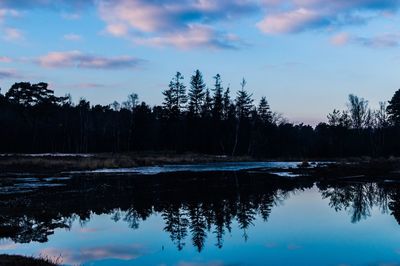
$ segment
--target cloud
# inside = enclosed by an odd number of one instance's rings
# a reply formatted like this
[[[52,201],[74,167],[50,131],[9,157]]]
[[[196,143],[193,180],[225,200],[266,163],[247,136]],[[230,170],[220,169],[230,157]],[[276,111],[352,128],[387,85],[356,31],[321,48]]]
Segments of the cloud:
[[[80,84],[76,84],[72,87],[83,89],[102,88],[108,87],[104,84],[96,83],[78,83]]]
[[[304,28],[320,25],[327,24],[327,22],[322,19],[320,14],[312,10],[307,9],[303,8],[300,8],[295,10],[278,14],[268,16],[256,25],[262,32],[275,34],[278,33],[291,33],[300,31]]]
[[[67,249],[61,250],[53,248],[49,248],[43,249],[40,253],[42,256],[50,258],[59,258],[61,255],[62,263],[64,264],[77,265],[81,265],[89,261],[111,259],[128,260],[132,260],[137,258],[145,254],[145,250],[143,246],[138,244],[132,244],[134,245],[118,246],[104,246],[87,248],[79,249]]]
[[[6,16],[18,17],[21,14],[16,10],[14,9],[2,8],[0,4],[0,21],[1,23]]]
[[[254,17],[263,16],[255,24],[260,31],[266,34],[290,34],[316,29],[330,31],[349,25],[365,24],[375,18],[387,18],[396,14],[400,7],[400,0],[217,0],[74,0],[0,0],[0,21],[6,17],[16,15],[23,10],[38,8],[45,8],[59,12],[64,19],[78,19],[87,7],[96,9],[101,20],[105,22],[104,32],[111,36],[127,39],[143,45],[170,46],[186,49],[202,47],[222,49],[229,49],[242,46],[243,42],[238,37],[231,38],[235,32],[228,25],[236,22],[240,19],[255,15]],[[331,41],[336,45],[341,45],[340,42],[345,40],[336,39]],[[18,34],[10,32],[10,38],[17,38]]]
[[[400,34],[386,33],[382,34],[371,37],[355,37],[354,36],[353,41],[363,46],[373,48],[390,48],[399,47],[400,45]]]
[[[180,32],[171,34],[167,34],[163,36],[159,37],[143,38],[136,38],[134,42],[145,45],[158,46],[173,46],[184,49],[187,49],[199,47],[205,47],[217,49],[236,49],[240,43],[240,39],[236,35],[223,34],[216,31],[211,27],[200,25],[189,25],[187,30]]]
[[[63,19],[70,20],[77,20],[81,18],[81,15],[78,13],[62,13],[61,16]]]
[[[82,40],[82,36],[77,34],[71,33],[69,34],[67,34],[63,36],[64,39],[70,41],[78,41]]]
[[[3,35],[4,33],[3,39],[7,41],[20,41],[24,39],[24,35],[23,35],[22,31],[16,28],[7,27],[3,29]]]
[[[78,10],[87,6],[93,5],[94,1],[92,0],[28,0],[30,1],[24,0],[1,0],[0,4],[0,8],[26,9],[37,8],[48,8],[60,10],[63,9],[74,9]]]
[[[17,74],[16,70],[12,69],[0,69],[0,80],[3,79],[7,79],[18,78],[21,76]]]
[[[254,1],[246,0],[222,0],[218,1],[210,0],[182,0],[178,1],[166,0],[162,1],[150,0],[137,0],[133,1],[127,0],[100,0],[98,6],[100,17],[110,25],[124,25],[130,28],[143,32],[167,31],[171,32],[180,29],[184,29],[193,24],[208,24],[213,21],[232,19],[239,17],[256,10],[257,6]]]
[[[294,33],[316,29],[329,29],[342,26],[367,23],[370,20],[377,17],[384,17],[391,13],[398,11],[400,4],[400,0],[337,0],[333,1],[321,0],[264,0],[262,2],[265,8],[265,16],[261,21],[257,23],[257,27],[263,32],[267,34],[279,34]]]
[[[4,240],[6,241],[1,241],[0,244],[0,250],[4,251],[5,250],[16,250],[14,249],[18,248],[18,244],[15,243],[9,240]]]
[[[348,33],[340,33],[333,36],[330,40],[332,44],[337,46],[341,46],[349,44],[354,44],[359,45],[370,48],[394,48],[400,46],[400,33],[383,33],[378,35],[366,37],[357,36],[351,35]]]
[[[0,56],[0,63],[11,63],[12,61],[13,60],[9,57],[4,56]]]
[[[239,43],[237,38],[229,38],[230,34],[225,33],[220,27],[216,30],[215,24],[221,21],[230,21],[250,13],[257,11],[257,5],[255,1],[247,0],[222,0],[218,1],[208,0],[184,0],[178,1],[166,0],[162,1],[150,0],[138,0],[134,1],[124,0],[99,0],[97,5],[100,17],[107,24],[105,31],[111,35],[118,37],[122,37],[132,39],[138,43],[146,45],[169,46],[173,46],[186,49],[194,47],[231,48]]]
[[[118,69],[135,68],[144,61],[134,57],[128,56],[110,57],[98,56],[90,54],[85,54],[79,51],[69,51],[59,52],[55,52],[51,52],[46,55],[42,56],[35,60],[35,62],[44,67],[55,68],[65,68],[74,67],[78,68],[101,69]]]
[[[331,43],[336,46],[342,46],[348,44],[351,38],[349,34],[344,32],[334,35],[331,39],[330,38]]]

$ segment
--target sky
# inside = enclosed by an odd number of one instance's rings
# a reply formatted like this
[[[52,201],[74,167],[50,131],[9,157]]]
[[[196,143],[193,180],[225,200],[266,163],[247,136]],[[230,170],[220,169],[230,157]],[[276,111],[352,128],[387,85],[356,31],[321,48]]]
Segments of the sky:
[[[184,74],[186,86],[196,69],[202,71],[207,85],[212,89],[213,77],[219,72],[225,87],[229,86],[234,94],[239,89],[242,78],[247,79],[247,88],[257,102],[262,96],[266,96],[273,110],[281,113],[291,121],[314,124],[318,121],[326,121],[326,115],[335,108],[344,109],[348,94],[352,93],[369,100],[371,107],[377,108],[379,102],[389,100],[400,85],[400,0],[152,0],[0,0],[0,86],[4,94],[15,81],[47,82],[57,95],[71,94],[75,102],[83,97],[95,104],[108,104],[116,100],[122,103],[131,92],[137,93],[140,99],[151,105],[162,104],[162,93],[177,70]]]

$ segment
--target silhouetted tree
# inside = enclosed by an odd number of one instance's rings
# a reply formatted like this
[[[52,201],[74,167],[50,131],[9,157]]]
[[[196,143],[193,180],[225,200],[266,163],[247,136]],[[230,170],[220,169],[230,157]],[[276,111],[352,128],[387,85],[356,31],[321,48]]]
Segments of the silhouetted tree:
[[[202,116],[203,118],[207,118],[211,117],[212,109],[212,98],[211,98],[209,89],[207,88],[205,92],[205,97],[204,102],[202,108]]]
[[[166,225],[164,229],[166,232],[170,233],[171,240],[176,246],[179,251],[182,250],[185,245],[184,241],[187,234],[187,230],[189,222],[185,215],[179,207],[177,209],[175,206],[171,206],[166,209],[162,215],[165,221]]]
[[[52,104],[57,104],[64,99],[53,96],[55,91],[48,89],[48,84],[43,82],[35,84],[32,84],[28,82],[21,82],[19,83],[15,83],[5,95],[7,100],[13,103],[20,104],[26,106],[31,106],[39,104],[47,103]]]
[[[245,87],[247,83],[244,77],[240,85],[241,89],[237,92],[237,96],[235,100],[236,103],[237,113],[239,119],[248,118],[248,117],[253,106],[252,103],[253,103],[252,94],[249,94],[245,89]]]
[[[389,126],[390,125],[390,121],[389,116],[387,110],[387,106],[386,102],[379,102],[379,108],[375,113],[375,124],[377,128],[385,128]]]
[[[272,113],[270,109],[269,105],[266,99],[266,97],[262,97],[259,104],[257,111],[258,116],[259,116],[263,123],[267,124],[272,123]]]
[[[205,215],[201,206],[190,206],[189,209],[190,225],[190,229],[192,236],[192,242],[194,247],[196,247],[198,252],[201,252],[203,248],[205,243],[207,224]]]
[[[215,120],[221,120],[223,116],[223,91],[221,78],[219,74],[218,74],[214,77],[215,81],[213,92],[214,90],[213,100],[213,107],[212,111],[213,117]]]
[[[330,126],[338,126],[340,125],[341,115],[340,111],[336,109],[334,109],[332,113],[328,114],[327,119],[328,117],[328,122]]]
[[[328,117],[328,122],[330,126],[337,127],[350,128],[352,124],[351,118],[350,117],[347,111],[344,111],[340,112],[339,110],[335,109],[334,109],[332,113],[328,114],[327,119]]]
[[[198,117],[201,115],[202,107],[204,100],[205,93],[204,90],[206,86],[203,80],[202,73],[198,70],[196,70],[195,74],[191,77],[190,88],[188,95],[189,97],[189,114],[194,117]]]
[[[132,93],[128,95],[127,100],[122,103],[122,107],[124,108],[132,111],[138,105],[139,99],[138,95],[136,93]]]
[[[364,127],[370,127],[371,125],[372,120],[371,111],[368,107],[368,101],[367,101],[352,94],[350,94],[349,97],[349,101],[348,106],[352,123],[353,128],[358,129],[360,129]]]
[[[389,102],[389,104],[387,108],[387,112],[388,112],[390,120],[397,126],[399,126],[400,124],[400,89],[396,91],[392,98]]]
[[[236,153],[239,141],[241,125],[244,121],[241,121],[248,118],[251,110],[253,106],[252,104],[253,100],[252,98],[252,94],[247,94],[249,93],[245,90],[246,82],[244,78],[243,77],[241,84],[241,88],[242,89],[237,92],[237,96],[235,100],[236,106],[237,121],[236,123],[235,138],[234,145],[232,151],[232,155],[235,155]]]
[[[187,101],[185,86],[183,83],[184,78],[180,72],[177,72],[169,84],[169,88],[163,92],[164,97],[165,96],[163,105],[169,118],[177,118],[183,110]]]
[[[228,86],[223,95],[223,112],[224,118],[226,121],[229,117],[233,117],[232,113],[232,109],[234,112],[234,108],[232,108],[232,103],[230,97],[230,89]]]

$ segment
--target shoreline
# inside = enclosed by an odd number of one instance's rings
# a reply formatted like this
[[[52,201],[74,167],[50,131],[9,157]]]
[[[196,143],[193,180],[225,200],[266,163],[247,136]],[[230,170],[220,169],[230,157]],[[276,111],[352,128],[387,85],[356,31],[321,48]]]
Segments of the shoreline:
[[[189,164],[227,162],[241,162],[258,161],[248,156],[228,156],[187,153],[178,154],[176,153],[156,153],[151,152],[147,153],[118,153],[114,154],[110,153],[86,154],[48,154],[0,154],[0,166],[1,172],[12,172],[16,173],[27,172],[33,172],[50,173],[68,171],[93,170],[108,168],[128,168],[148,166],[184,164]]]
[[[319,176],[329,178],[348,176],[356,176],[361,174],[367,176],[383,175],[400,176],[400,158],[393,157],[389,158],[354,157],[350,158],[311,158],[307,159],[301,158],[280,158],[270,159],[255,158],[248,156],[230,156],[212,155],[189,153],[172,153],[144,152],[142,153],[126,153],[70,154],[51,153],[41,154],[0,154],[0,171],[2,174],[11,173],[15,174],[24,173],[56,174],[68,171],[87,171],[103,169],[109,169],[128,168],[152,166],[171,165],[215,163],[232,162],[301,162],[297,167],[289,170],[292,174]],[[313,161],[318,162],[327,162],[329,166],[321,167],[309,167],[308,163]]]

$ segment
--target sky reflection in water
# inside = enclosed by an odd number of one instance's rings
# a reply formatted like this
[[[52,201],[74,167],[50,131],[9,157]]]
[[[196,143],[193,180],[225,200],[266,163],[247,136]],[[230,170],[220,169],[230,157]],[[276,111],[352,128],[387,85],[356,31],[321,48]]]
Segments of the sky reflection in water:
[[[354,183],[328,184],[288,181],[282,183],[271,181],[262,184],[244,183],[245,177],[238,177],[235,182],[235,189],[225,187],[222,195],[215,195],[215,191],[221,190],[231,179],[219,174],[224,183],[218,183],[215,189],[210,189],[210,194],[204,193],[202,185],[192,183],[186,184],[186,193],[165,188],[149,194],[137,191],[125,198],[117,194],[110,194],[107,187],[92,184],[90,192],[75,194],[74,185],[82,188],[83,184],[67,184],[65,188],[43,188],[39,197],[47,197],[55,189],[59,189],[58,196],[65,192],[77,205],[72,207],[66,205],[68,201],[65,197],[53,198],[59,202],[60,210],[43,210],[45,216],[13,214],[2,215],[2,226],[10,226],[15,223],[22,227],[6,236],[4,228],[1,232],[0,249],[1,253],[56,257],[62,256],[63,263],[75,265],[160,265],[195,266],[260,265],[383,265],[400,263],[400,227],[398,223],[400,201],[399,184]],[[34,202],[33,208],[40,206],[38,195],[27,195],[28,201]],[[122,185],[117,190],[137,186],[121,179]],[[3,205],[1,215],[7,211]],[[30,228],[42,228],[36,231]],[[200,193],[195,195],[196,188]],[[44,233],[46,227],[49,232]]]

